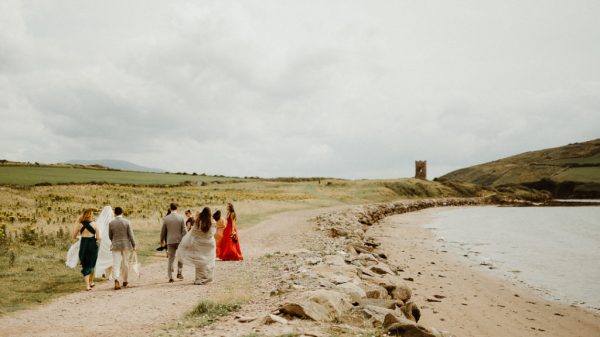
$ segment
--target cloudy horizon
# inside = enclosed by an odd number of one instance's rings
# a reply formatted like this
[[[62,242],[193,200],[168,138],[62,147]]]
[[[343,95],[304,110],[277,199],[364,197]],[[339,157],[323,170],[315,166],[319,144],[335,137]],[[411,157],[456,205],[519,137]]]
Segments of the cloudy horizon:
[[[460,168],[524,152],[600,138],[600,3],[596,1],[312,1],[294,2],[272,1],[248,2],[212,1],[108,1],[93,3],[72,0],[47,2],[7,0],[0,2],[0,159],[50,163],[80,160],[116,159],[175,172],[181,171],[236,176],[324,176],[346,178],[394,178],[414,175],[414,160],[427,160],[430,179]]]

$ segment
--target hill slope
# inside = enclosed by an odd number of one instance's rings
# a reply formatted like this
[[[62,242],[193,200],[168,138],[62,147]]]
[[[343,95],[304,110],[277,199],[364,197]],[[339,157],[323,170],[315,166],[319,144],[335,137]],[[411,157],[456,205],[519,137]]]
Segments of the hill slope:
[[[65,162],[68,164],[91,165],[101,165],[108,168],[120,170],[131,171],[149,172],[160,173],[164,173],[165,170],[141,166],[127,161],[119,160],[101,159],[103,160],[72,160]]]
[[[600,198],[600,138],[586,142],[575,143],[560,147],[528,152],[498,160],[462,169],[448,173],[439,179],[444,180],[473,183],[487,186],[498,186],[518,184],[550,191],[556,197],[579,198]]]

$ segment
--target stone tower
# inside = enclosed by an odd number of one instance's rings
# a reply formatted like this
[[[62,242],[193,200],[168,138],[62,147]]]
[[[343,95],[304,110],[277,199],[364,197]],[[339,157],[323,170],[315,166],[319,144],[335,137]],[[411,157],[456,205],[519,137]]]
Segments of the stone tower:
[[[415,160],[415,178],[420,179],[426,180],[427,178],[427,161],[421,161],[417,160],[416,162]]]

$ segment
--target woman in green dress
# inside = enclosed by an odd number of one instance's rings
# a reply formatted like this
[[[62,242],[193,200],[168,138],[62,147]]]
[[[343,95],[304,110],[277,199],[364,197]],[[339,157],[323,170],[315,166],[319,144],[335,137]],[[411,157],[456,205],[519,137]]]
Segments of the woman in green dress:
[[[98,241],[100,238],[100,233],[97,224],[92,221],[93,217],[93,212],[91,209],[87,209],[79,219],[79,223],[75,226],[75,230],[72,237],[76,240],[77,236],[81,236],[81,240],[79,253],[79,257],[82,267],[82,272],[84,279],[86,290],[91,290],[94,286],[94,271],[98,255]]]

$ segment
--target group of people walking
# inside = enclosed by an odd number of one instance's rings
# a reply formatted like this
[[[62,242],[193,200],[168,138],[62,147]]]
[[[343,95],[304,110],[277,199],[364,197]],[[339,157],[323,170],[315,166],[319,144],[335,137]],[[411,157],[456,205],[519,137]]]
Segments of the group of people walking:
[[[171,203],[169,210],[169,214],[164,217],[160,238],[162,250],[166,247],[168,258],[167,274],[170,282],[174,282],[173,275],[175,260],[177,260],[177,279],[183,279],[182,272],[183,263],[186,262],[195,267],[196,273],[195,284],[202,284],[212,281],[215,262],[216,257],[222,260],[243,260],[235,222],[236,218],[234,207],[230,202],[227,206],[227,225],[225,225],[219,209],[213,215],[209,207],[205,207],[193,217],[190,210],[186,211],[187,220],[177,212],[177,204]]]
[[[177,264],[177,279],[183,279],[182,271],[184,263],[192,265],[195,269],[195,284],[205,284],[213,280],[215,260],[243,260],[236,224],[236,215],[233,204],[229,203],[227,207],[226,224],[219,209],[213,215],[209,207],[205,207],[194,215],[188,210],[185,218],[177,212],[178,204],[172,203],[169,207],[169,211],[162,221],[159,250],[167,250],[168,261],[167,266],[168,282],[174,282],[173,274],[175,264]],[[101,273],[113,276],[115,290],[128,286],[129,262],[133,253],[135,257],[136,244],[130,221],[123,217],[123,209],[116,207],[112,219],[112,210],[107,205],[99,217],[100,223],[93,221],[93,210],[87,209],[80,218],[73,233],[73,238],[78,240],[69,250],[67,257],[67,265],[74,268],[79,260],[81,264],[86,290],[91,290],[95,285],[94,280],[97,265],[101,267]]]

